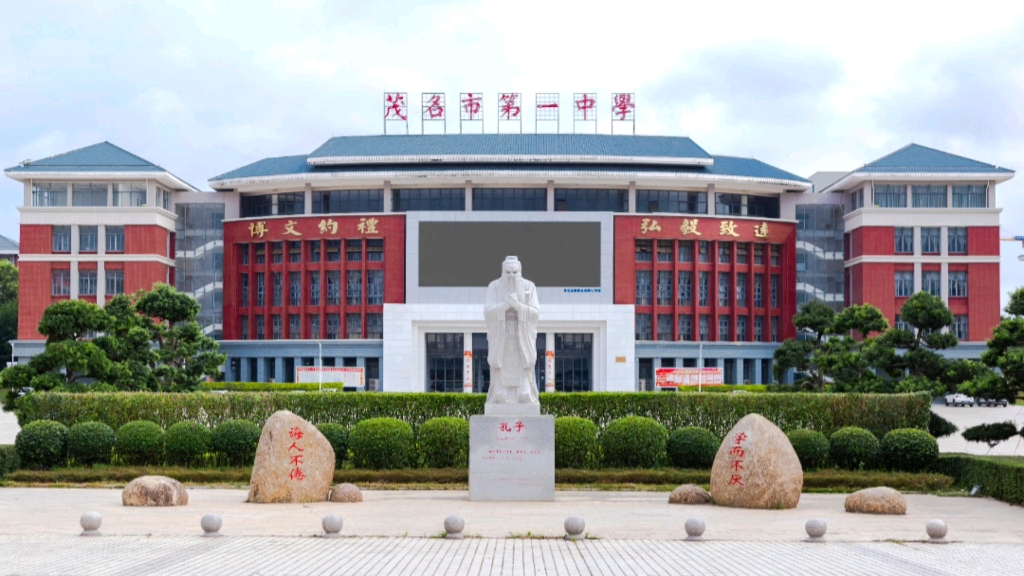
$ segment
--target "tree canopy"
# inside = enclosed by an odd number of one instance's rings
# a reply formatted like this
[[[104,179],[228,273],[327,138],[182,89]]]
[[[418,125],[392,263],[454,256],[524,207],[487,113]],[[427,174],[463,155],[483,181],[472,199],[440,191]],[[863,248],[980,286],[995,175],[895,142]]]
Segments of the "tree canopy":
[[[959,390],[974,397],[990,399],[1015,399],[1019,393],[1024,392],[1024,286],[1011,294],[1010,301],[1005,309],[1006,313],[988,341],[986,350],[981,356],[981,361],[988,367],[999,370],[980,371],[972,379],[960,385]]]
[[[0,370],[12,359],[12,352],[10,341],[17,337],[18,323],[18,304],[19,270],[10,261],[2,260],[0,264]]]

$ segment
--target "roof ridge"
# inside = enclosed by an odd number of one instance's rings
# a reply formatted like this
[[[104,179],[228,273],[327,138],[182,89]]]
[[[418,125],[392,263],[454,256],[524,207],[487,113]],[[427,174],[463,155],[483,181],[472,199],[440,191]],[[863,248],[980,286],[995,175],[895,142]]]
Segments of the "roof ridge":
[[[867,163],[863,164],[860,168],[864,168],[881,162],[906,150],[914,148],[921,149],[944,156],[955,158],[971,163],[996,168],[1006,169],[994,164],[936,148],[916,143],[912,141],[911,142],[892,152]]]
[[[109,141],[105,140],[98,144],[106,144],[119,150],[135,158],[152,166],[160,169],[166,171],[163,167],[156,164],[148,160]]]

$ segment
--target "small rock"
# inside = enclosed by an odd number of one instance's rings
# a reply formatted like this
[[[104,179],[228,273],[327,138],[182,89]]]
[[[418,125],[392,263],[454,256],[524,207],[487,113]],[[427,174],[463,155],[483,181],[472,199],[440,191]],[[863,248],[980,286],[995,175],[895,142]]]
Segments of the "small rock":
[[[799,459],[788,438],[777,426],[759,414],[752,413],[743,417],[728,433],[717,453],[711,472],[710,491],[717,505],[743,508],[766,509],[787,509],[797,507],[800,498],[803,480],[803,472]]]
[[[332,514],[325,516],[322,520],[322,527],[325,533],[324,538],[336,538],[340,537],[340,532],[343,525],[342,517]]]
[[[101,534],[98,531],[102,523],[102,518],[97,512],[89,511],[83,514],[80,519],[80,524],[83,529],[82,536],[97,536]]]
[[[583,533],[585,529],[585,523],[583,518],[574,516],[572,517],[568,517],[564,522],[564,528],[566,532],[566,539],[573,540],[585,539]]]
[[[845,511],[853,513],[862,513],[896,515],[906,515],[906,498],[898,491],[888,487],[874,487],[861,490],[847,496],[845,500]]]
[[[335,502],[342,503],[363,502],[363,497],[359,488],[350,483],[340,483],[332,489],[330,496],[330,501]]]
[[[201,526],[204,532],[204,536],[220,536],[219,531],[222,526],[222,520],[220,516],[216,514],[209,513],[204,515],[201,519]]]
[[[462,539],[465,523],[463,518],[457,515],[450,515],[444,519],[444,527],[446,534],[446,538],[451,539]]]
[[[695,518],[689,518],[685,523],[684,527],[687,534],[687,540],[700,540],[706,528],[705,522],[701,519]]]
[[[824,540],[824,536],[827,530],[827,525],[824,519],[809,519],[805,525],[805,530],[808,536],[809,536],[808,541],[815,542],[819,542]]]
[[[699,486],[692,484],[684,484],[673,490],[669,497],[668,503],[673,504],[690,504],[697,505],[710,503],[711,499],[711,494]]]
[[[187,491],[181,483],[175,479],[163,476],[141,476],[131,481],[122,492],[122,501],[124,506],[139,506],[150,507],[179,506],[187,505],[189,500]]]
[[[290,411],[282,410],[273,414],[264,425],[258,445],[251,477],[248,502],[261,503],[294,503],[327,501],[335,468],[335,454],[329,441],[313,425]]]

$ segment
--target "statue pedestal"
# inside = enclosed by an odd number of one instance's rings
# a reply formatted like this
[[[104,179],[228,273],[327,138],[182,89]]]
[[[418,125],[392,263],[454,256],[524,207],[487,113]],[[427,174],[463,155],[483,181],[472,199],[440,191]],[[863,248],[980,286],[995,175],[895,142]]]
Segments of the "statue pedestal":
[[[523,416],[540,416],[540,408],[539,404],[513,404],[491,403],[486,403],[484,415],[489,416],[514,417]]]
[[[511,412],[511,407],[518,408],[518,414],[496,415],[489,409],[487,415],[475,415],[470,418],[469,483],[469,499],[475,501],[553,501],[555,488],[554,415],[529,415],[535,410],[540,411],[537,405],[495,405]]]

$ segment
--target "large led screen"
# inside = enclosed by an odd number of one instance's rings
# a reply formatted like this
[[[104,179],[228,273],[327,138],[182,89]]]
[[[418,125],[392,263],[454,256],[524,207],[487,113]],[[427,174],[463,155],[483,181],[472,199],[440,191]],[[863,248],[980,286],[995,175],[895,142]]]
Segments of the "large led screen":
[[[501,263],[508,254],[518,256],[523,266],[523,275],[540,287],[600,287],[600,222],[424,222],[419,223],[419,287],[484,287],[501,275]]]

